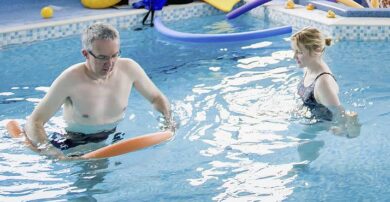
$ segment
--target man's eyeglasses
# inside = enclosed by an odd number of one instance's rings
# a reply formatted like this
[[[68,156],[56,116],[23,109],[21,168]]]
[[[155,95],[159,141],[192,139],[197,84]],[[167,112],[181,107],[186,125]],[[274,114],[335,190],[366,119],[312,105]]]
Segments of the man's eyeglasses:
[[[92,55],[95,59],[102,61],[107,61],[111,59],[112,57],[112,59],[116,59],[120,57],[121,53],[120,49],[116,54],[115,54],[111,56],[106,56],[102,55],[96,56],[92,51],[88,50],[88,53]]]

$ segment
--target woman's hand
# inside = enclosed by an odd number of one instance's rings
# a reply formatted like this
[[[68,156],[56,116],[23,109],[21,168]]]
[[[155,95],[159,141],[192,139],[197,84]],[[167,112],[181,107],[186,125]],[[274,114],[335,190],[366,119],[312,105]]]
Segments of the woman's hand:
[[[342,116],[341,120],[338,121],[337,126],[333,126],[330,130],[331,130],[333,134],[340,136],[345,136],[349,138],[354,138],[360,135],[361,125],[358,120],[358,116],[356,112],[352,112],[346,111]]]
[[[345,118],[346,120],[345,125],[348,137],[349,138],[354,138],[360,135],[361,125],[358,120],[358,116],[356,112],[351,112],[347,111],[346,113],[345,111]]]

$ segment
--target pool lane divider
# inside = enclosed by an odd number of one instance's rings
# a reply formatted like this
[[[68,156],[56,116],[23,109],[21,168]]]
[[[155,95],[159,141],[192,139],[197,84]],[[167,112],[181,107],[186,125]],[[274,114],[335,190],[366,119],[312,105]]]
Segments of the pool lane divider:
[[[158,132],[135,137],[120,141],[111,145],[106,146],[96,150],[88,153],[81,156],[82,159],[92,159],[107,158],[116,156],[124,154],[138,150],[155,145],[159,144],[163,142],[167,141],[173,137],[173,133],[169,131],[164,131]],[[36,148],[31,142],[25,135],[22,130],[18,122],[13,119],[6,124],[6,128],[8,132],[12,138],[25,138],[25,145],[34,151],[39,152],[40,149]]]
[[[237,33],[215,34],[186,33],[173,30],[165,26],[162,22],[158,16],[154,20],[154,26],[157,31],[168,38],[176,40],[185,42],[204,43],[232,42],[250,40],[275,36],[285,34],[292,33],[292,26],[284,26],[260,30],[244,32]]]

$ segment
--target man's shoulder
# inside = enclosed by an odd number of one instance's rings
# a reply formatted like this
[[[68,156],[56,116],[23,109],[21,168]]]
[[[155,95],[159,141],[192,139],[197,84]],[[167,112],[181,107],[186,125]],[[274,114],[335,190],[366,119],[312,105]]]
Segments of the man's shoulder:
[[[83,74],[84,71],[83,70],[85,64],[83,63],[77,63],[67,68],[60,74],[58,78],[62,79],[63,80],[72,80],[78,77]]]
[[[130,58],[121,58],[116,62],[119,63],[121,66],[130,67],[138,64],[132,59]]]
[[[117,61],[118,66],[124,71],[128,72],[132,72],[137,70],[141,68],[140,66],[137,62],[132,59],[128,58],[119,58],[121,59]]]

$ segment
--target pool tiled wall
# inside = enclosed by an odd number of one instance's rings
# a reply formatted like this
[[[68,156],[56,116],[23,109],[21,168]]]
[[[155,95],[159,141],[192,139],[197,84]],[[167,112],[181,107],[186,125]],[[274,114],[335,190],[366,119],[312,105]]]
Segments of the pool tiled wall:
[[[145,10],[129,10],[131,11],[104,15],[83,17],[76,20],[71,20],[55,21],[48,23],[43,23],[16,27],[5,30],[0,30],[0,48],[14,44],[27,43],[42,40],[65,37],[75,35],[79,35],[85,27],[94,22],[101,21],[109,23],[121,29],[126,29],[141,25],[141,22],[146,12]],[[386,41],[390,40],[390,25],[332,25],[321,23],[317,21],[299,16],[289,14],[271,6],[260,6],[250,12],[259,18],[267,18],[272,21],[286,23],[284,24],[292,25],[294,29],[299,29],[308,26],[314,26],[324,31],[328,35],[340,40],[381,40]],[[221,14],[221,12],[207,4],[199,2],[190,4],[165,7],[162,12],[156,13],[166,21],[179,20],[188,18]]]
[[[111,15],[105,15],[79,18],[77,21],[73,20],[67,20],[48,23],[43,23],[30,26],[17,27],[6,30],[0,30],[0,48],[3,47],[15,44],[27,43],[42,40],[58,38],[81,34],[82,30],[89,25],[98,21],[109,23],[118,28],[123,29],[131,28],[137,26],[141,26],[141,22],[146,13],[146,10],[132,10],[127,13],[123,12]],[[163,12],[157,12],[156,15],[161,16],[165,22],[166,21],[186,19],[194,17],[213,15],[220,13],[218,10],[204,3],[195,3],[190,5],[184,5],[164,8]]]
[[[390,9],[384,8],[352,8],[342,4],[337,3],[324,0],[318,0],[314,1],[310,1],[316,8],[324,11],[333,10],[336,14],[347,17],[380,17],[389,18],[390,16]],[[306,5],[307,3],[303,4],[300,5]]]
[[[260,17],[267,16],[269,20],[283,23],[287,25],[291,25],[295,31],[303,28],[309,26],[315,27],[321,30],[324,34],[337,40],[348,40],[371,41],[390,41],[390,19],[388,19],[389,22],[383,25],[367,24],[361,23],[363,24],[350,23],[352,24],[329,24],[320,22],[318,19],[306,17],[306,18],[300,16],[292,15],[286,12],[280,11],[284,8],[278,7],[268,6],[258,7],[250,12],[251,14]],[[362,19],[363,21],[366,19]]]

